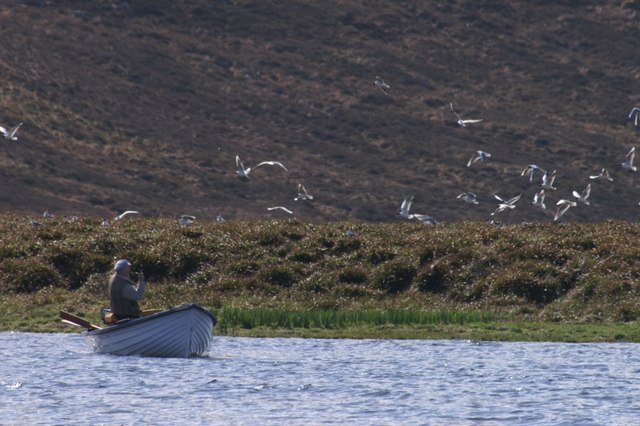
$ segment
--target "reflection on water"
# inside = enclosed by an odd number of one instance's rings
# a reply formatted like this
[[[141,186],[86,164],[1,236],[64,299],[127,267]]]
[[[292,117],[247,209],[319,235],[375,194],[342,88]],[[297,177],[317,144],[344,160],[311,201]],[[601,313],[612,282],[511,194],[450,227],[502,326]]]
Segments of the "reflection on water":
[[[522,424],[562,424],[566,425],[637,424],[640,414],[640,356],[637,344],[576,344],[477,342],[469,341],[277,339],[214,337],[209,356],[187,359],[163,359],[91,354],[79,334],[0,333],[0,424],[87,424],[110,424],[364,424],[427,424],[431,425]]]

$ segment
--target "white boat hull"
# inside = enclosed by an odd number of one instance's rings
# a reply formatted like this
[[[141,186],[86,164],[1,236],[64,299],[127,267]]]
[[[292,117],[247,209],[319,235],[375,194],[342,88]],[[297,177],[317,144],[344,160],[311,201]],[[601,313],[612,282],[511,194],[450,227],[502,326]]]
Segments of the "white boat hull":
[[[159,357],[182,357],[199,356],[208,350],[212,337],[212,331],[217,321],[212,313],[198,305],[190,304],[181,306],[154,314],[146,317],[119,322],[115,325],[97,330],[87,332],[85,336],[87,342],[94,352],[118,355],[133,355]]]

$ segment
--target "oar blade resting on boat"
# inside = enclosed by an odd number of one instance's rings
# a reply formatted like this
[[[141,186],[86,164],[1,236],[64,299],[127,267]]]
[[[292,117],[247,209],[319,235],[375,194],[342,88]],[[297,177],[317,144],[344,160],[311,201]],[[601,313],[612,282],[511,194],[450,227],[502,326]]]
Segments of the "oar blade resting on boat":
[[[85,328],[89,331],[102,329],[97,325],[93,324],[86,320],[78,316],[72,314],[65,311],[60,311],[60,317],[63,322],[73,325],[78,326]]]

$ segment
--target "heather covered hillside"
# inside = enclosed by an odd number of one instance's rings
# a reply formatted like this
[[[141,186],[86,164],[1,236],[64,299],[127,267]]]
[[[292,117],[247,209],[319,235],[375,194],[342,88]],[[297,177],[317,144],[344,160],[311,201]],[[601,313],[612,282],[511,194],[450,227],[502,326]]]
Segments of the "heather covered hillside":
[[[23,121],[17,140],[0,139],[0,207],[33,217],[48,209],[56,214],[110,217],[131,208],[146,216],[176,216],[187,213],[208,220],[221,210],[227,219],[251,220],[290,217],[282,211],[267,211],[267,207],[285,205],[300,221],[351,220],[395,222],[404,196],[414,196],[411,212],[427,214],[442,222],[497,220],[504,223],[552,221],[556,202],[592,185],[590,204],[572,207],[561,221],[636,220],[640,212],[638,175],[619,166],[640,135],[628,115],[632,107],[640,105],[640,33],[638,1],[492,1],[458,0],[447,2],[372,0],[332,0],[312,2],[299,0],[92,1],[2,0],[0,4],[0,126],[9,127]],[[546,191],[546,211],[530,204],[541,180],[520,176],[529,163],[557,173],[554,188]],[[249,181],[235,177],[237,154],[248,168],[266,160],[282,161],[288,171],[268,164],[252,171]],[[522,193],[516,209],[490,215],[498,205],[493,193],[507,199]],[[467,161],[477,149],[492,153],[490,158],[467,167]],[[450,107],[451,102],[461,117],[484,119],[460,128]],[[455,196],[466,191],[477,193],[479,205],[467,204]],[[294,201],[301,182],[315,199]],[[588,179],[603,168],[608,168],[614,181]],[[372,84],[377,75],[391,87],[386,92]]]

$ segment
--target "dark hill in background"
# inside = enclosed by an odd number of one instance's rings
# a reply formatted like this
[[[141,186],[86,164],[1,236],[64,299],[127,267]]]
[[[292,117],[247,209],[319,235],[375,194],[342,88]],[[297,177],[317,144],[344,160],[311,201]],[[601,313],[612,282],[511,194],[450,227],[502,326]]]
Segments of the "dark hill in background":
[[[208,220],[220,209],[228,219],[261,219],[286,216],[265,209],[279,204],[291,208],[301,220],[395,221],[403,196],[414,195],[412,212],[430,214],[439,221],[486,220],[497,205],[493,193],[509,198],[523,193],[517,209],[494,216],[504,223],[553,219],[530,204],[539,180],[531,183],[519,173],[530,162],[558,172],[557,191],[548,194],[547,207],[584,189],[591,175],[606,166],[615,182],[592,181],[592,205],[570,209],[563,221],[636,220],[640,211],[639,177],[619,167],[629,149],[637,144],[639,134],[626,114],[640,102],[640,29],[638,1],[454,1],[448,2],[363,0],[93,1],[0,1],[0,126],[24,122],[17,142],[0,140],[0,207],[39,216],[46,208],[60,215],[74,213],[109,217],[130,208],[145,214],[171,216],[189,213]],[[281,160],[290,172],[267,166],[257,169],[248,182],[235,178],[235,155],[249,167],[265,160]],[[463,117],[485,119],[477,125],[458,127],[448,106],[452,101]],[[467,160],[478,148],[492,153],[491,160],[466,168]],[[466,205],[455,196],[466,191],[477,192],[480,205]],[[312,202],[293,201],[301,182],[315,198]],[[392,87],[388,95],[371,83],[379,75]]]

